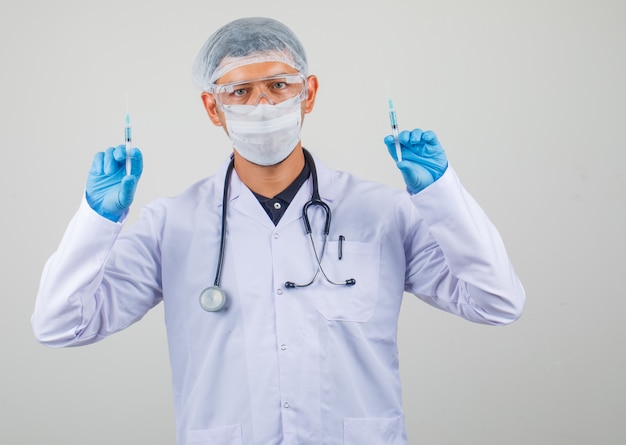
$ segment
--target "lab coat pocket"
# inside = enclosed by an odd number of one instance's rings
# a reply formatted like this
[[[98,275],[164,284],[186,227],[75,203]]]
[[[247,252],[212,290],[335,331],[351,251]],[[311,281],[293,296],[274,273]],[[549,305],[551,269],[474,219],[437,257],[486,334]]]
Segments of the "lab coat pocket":
[[[203,430],[189,430],[187,436],[187,443],[195,445],[243,445],[241,427],[239,424],[235,425]]]
[[[406,439],[403,415],[398,417],[373,419],[363,418],[347,418],[343,420],[344,438],[343,445],[361,445],[365,444],[372,445],[406,445]]]
[[[332,286],[332,292],[319,292],[316,297],[317,310],[328,320],[359,322],[367,322],[374,314],[379,293],[380,257],[380,246],[376,243],[354,242],[344,241],[340,243],[336,241],[329,242],[321,265],[330,279],[336,282],[354,279],[356,283],[350,286],[334,286],[324,282],[323,286]]]

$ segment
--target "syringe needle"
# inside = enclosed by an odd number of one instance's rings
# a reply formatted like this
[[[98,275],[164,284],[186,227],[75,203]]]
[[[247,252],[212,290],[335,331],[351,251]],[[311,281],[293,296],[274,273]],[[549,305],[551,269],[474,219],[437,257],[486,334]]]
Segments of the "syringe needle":
[[[393,134],[395,144],[397,163],[402,162],[402,155],[400,143],[399,144],[398,127],[396,113],[391,99],[388,99],[390,120]]]
[[[131,127],[129,114],[127,111],[125,122],[125,138],[126,160],[126,174],[129,175],[131,174],[131,145],[132,141],[131,132]]]

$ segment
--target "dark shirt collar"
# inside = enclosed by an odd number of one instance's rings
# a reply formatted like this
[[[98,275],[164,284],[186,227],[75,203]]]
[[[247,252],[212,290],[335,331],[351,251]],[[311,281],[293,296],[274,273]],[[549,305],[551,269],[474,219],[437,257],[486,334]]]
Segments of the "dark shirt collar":
[[[297,193],[300,188],[306,181],[310,175],[310,167],[306,161],[305,164],[301,172],[295,180],[285,189],[272,198],[265,197],[253,192],[259,202],[275,225],[277,225],[284,214],[287,208]]]

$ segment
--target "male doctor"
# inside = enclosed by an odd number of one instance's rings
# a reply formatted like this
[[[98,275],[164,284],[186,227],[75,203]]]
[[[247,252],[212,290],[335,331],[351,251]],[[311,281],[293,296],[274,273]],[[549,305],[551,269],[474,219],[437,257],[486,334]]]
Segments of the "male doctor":
[[[177,197],[159,199],[144,208],[138,222],[121,232],[142,168],[141,152],[133,149],[131,175],[125,173],[125,151],[121,146],[96,155],[88,177],[85,197],[54,254],[45,266],[32,320],[35,335],[42,343],[57,347],[83,345],[99,341],[139,320],[151,308],[163,301],[171,363],[178,444],[196,444],[406,445],[398,365],[397,322],[404,291],[434,306],[474,322],[495,325],[509,324],[520,316],[526,297],[495,227],[461,185],[433,132],[417,130],[400,133],[403,160],[397,164],[406,183],[406,190],[397,190],[327,168],[301,146],[300,129],[304,115],[314,110],[318,79],[308,73],[305,52],[295,35],[279,21],[262,18],[245,18],[226,24],[209,38],[198,55],[193,71],[210,121],[224,128],[233,145],[233,153],[215,174],[197,183]],[[393,137],[384,140],[395,160]],[[314,203],[303,216],[303,207],[313,199]]]

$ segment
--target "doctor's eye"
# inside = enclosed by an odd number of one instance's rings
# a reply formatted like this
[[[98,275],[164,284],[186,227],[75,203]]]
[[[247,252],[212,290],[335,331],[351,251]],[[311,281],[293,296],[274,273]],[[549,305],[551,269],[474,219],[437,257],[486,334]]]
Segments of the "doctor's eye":
[[[248,92],[249,91],[245,88],[241,88],[234,90],[232,94],[234,97],[238,97],[239,98],[245,96]]]
[[[272,88],[278,90],[284,89],[287,87],[287,83],[284,81],[277,81],[273,83]]]

